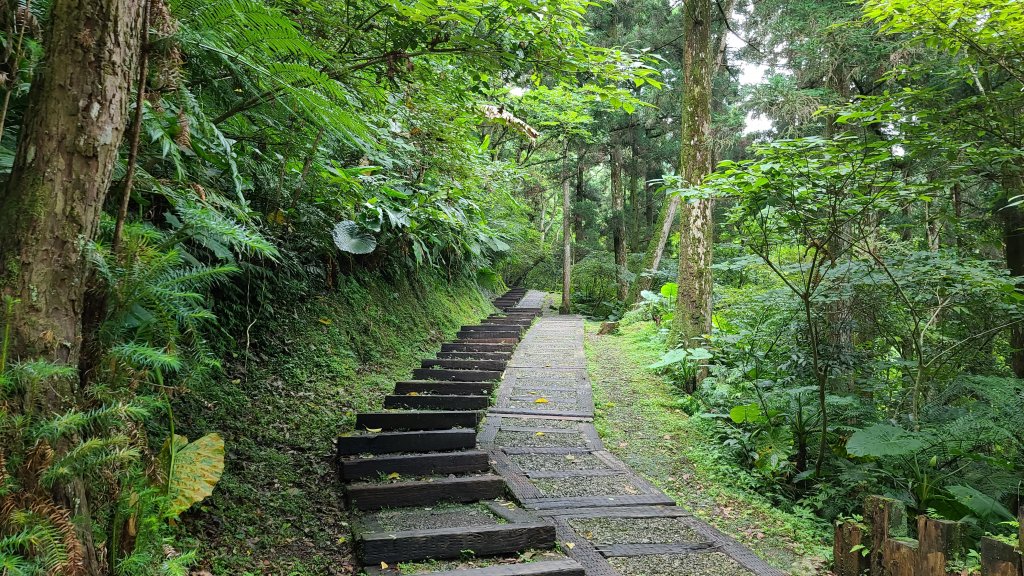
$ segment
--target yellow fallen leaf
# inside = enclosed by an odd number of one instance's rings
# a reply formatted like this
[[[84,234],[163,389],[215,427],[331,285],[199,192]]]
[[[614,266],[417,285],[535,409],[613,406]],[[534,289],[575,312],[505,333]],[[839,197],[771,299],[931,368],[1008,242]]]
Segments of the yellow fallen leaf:
[[[537,398],[534,403],[543,404],[549,403],[549,400],[545,398],[541,397],[542,398]]]
[[[571,550],[575,547],[575,543],[571,542],[566,542],[564,543],[566,547],[567,548]]]
[[[534,434],[537,436],[544,436],[545,434],[544,432],[540,431],[539,431]]]
[[[409,392],[408,391],[407,396],[419,396],[419,393],[414,391],[415,392]]]
[[[388,569],[389,567],[387,563],[382,561],[381,560],[380,567],[381,565],[381,569]]]
[[[387,477],[387,479],[394,480],[400,479],[401,475],[400,474],[396,472],[391,472]]]
[[[328,326],[332,324],[332,320],[322,317],[317,320],[321,323]]]
[[[347,538],[343,536],[337,539],[337,544],[340,544],[338,545],[345,543],[347,540]]]
[[[382,432],[382,428],[366,428],[366,431],[373,433],[378,433]]]

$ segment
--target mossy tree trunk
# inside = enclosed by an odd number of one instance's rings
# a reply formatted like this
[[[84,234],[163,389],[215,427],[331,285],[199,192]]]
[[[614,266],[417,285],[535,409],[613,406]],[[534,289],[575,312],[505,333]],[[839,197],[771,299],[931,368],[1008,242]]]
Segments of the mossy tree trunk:
[[[562,182],[563,234],[563,267],[562,290],[562,299],[559,313],[568,314],[571,308],[571,285],[572,251],[571,190],[571,183],[567,174]]]
[[[681,127],[680,174],[690,188],[699,187],[712,168],[711,120],[712,56],[711,28],[712,6],[711,0],[695,0],[684,4],[684,33],[686,40],[684,55],[683,107]],[[673,340],[688,347],[698,344],[697,340],[711,331],[712,287],[713,199],[699,195],[682,202],[679,257],[678,297],[673,329]]]
[[[628,271],[627,260],[626,236],[625,193],[622,178],[623,158],[621,145],[618,137],[613,135],[610,148],[613,240],[615,262],[616,266],[616,278],[618,289],[618,299],[624,301],[627,297],[630,283],[625,279]]]
[[[126,125],[133,74],[139,48],[144,0],[53,0],[46,32],[46,54],[32,85],[12,171],[0,196],[0,291],[21,301],[11,321],[13,359],[43,359],[73,367],[79,366],[87,271],[87,243],[94,238]],[[105,571],[92,539],[89,508],[83,483],[77,480],[58,495],[83,522],[78,523],[85,573],[97,576]],[[44,412],[61,412],[73,405],[80,392],[73,383],[52,382],[41,401]]]

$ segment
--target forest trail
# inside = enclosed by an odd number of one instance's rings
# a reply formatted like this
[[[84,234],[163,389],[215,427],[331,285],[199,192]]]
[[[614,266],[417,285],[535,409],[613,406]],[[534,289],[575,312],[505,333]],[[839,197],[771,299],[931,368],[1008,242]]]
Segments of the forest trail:
[[[473,326],[463,326],[455,342],[444,344],[435,359],[425,359],[409,381],[398,382],[384,404],[385,411],[358,414],[355,431],[337,439],[339,469],[350,509],[356,512],[353,528],[358,556],[368,575],[425,574],[452,576],[594,576],[781,575],[749,550],[677,506],[675,502],[604,449],[593,423],[594,403],[584,355],[582,317],[554,315],[545,292],[519,290],[494,300],[500,312]]]
[[[585,567],[587,576],[781,575],[780,571],[766,564],[748,549],[687,512],[605,449],[593,424],[594,406],[583,346],[584,328],[581,316],[555,316],[545,294],[531,290],[524,298],[522,306],[539,307],[546,312],[526,333],[505,370],[495,405],[489,410],[477,442],[488,451],[495,468],[523,508],[554,524],[562,550]]]

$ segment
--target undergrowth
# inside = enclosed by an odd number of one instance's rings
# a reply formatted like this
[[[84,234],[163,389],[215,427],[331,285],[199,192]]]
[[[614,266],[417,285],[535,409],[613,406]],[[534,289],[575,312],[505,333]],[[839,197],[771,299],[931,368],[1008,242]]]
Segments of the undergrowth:
[[[452,284],[427,278],[419,283],[372,277],[345,280],[335,293],[279,307],[275,319],[250,331],[250,347],[239,341],[229,355],[224,379],[198,384],[177,403],[176,412],[185,431],[220,430],[227,443],[227,469],[213,497],[185,517],[181,537],[198,547],[208,570],[215,574],[249,575],[264,574],[296,576],[353,573],[348,525],[339,504],[340,489],[333,465],[333,440],[339,432],[350,430],[356,412],[380,408],[383,396],[458,328],[488,313],[490,304],[475,286],[465,281]]]
[[[595,424],[607,448],[697,516],[749,546],[768,562],[795,575],[819,574],[830,552],[827,546],[829,531],[827,524],[815,519],[809,511],[779,509],[759,493],[756,480],[746,471],[733,464],[718,442],[713,423],[699,417],[689,417],[683,408],[688,401],[648,367],[662,357],[663,347],[656,338],[657,328],[652,322],[637,322],[622,327],[617,335],[598,336],[599,323],[588,322],[586,328],[586,350],[589,372],[595,395]]]

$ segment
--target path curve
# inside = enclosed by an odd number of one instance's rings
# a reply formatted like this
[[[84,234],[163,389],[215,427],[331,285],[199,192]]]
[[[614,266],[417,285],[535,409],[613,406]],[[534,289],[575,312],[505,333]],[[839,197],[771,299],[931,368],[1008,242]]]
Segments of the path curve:
[[[594,406],[583,346],[583,319],[578,316],[554,316],[549,294],[530,290],[518,305],[525,308],[545,308],[545,314],[526,333],[506,368],[494,405],[488,411],[478,442],[524,508],[553,523],[564,551],[585,567],[588,576],[742,576],[747,575],[780,576],[784,574],[763,561],[749,549],[677,506],[672,500],[605,449],[593,424]]]

